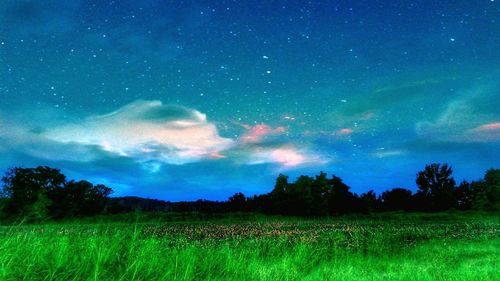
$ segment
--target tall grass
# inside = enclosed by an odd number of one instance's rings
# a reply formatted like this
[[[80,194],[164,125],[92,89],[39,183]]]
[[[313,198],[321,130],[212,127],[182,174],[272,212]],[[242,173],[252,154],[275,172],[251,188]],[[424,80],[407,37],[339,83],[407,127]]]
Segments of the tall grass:
[[[467,220],[454,221],[438,220],[413,220],[408,222],[400,218],[393,220],[350,219],[328,220],[273,219],[268,221],[214,221],[191,223],[75,223],[5,226],[0,228],[0,280],[221,280],[460,280],[498,280],[500,250],[500,225],[497,219],[479,219],[475,217]]]

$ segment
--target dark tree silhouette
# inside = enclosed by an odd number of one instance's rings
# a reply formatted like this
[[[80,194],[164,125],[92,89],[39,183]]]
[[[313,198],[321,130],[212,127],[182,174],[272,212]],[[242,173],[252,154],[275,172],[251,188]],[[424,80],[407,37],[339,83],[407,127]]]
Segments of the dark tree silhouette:
[[[468,210],[472,209],[473,205],[474,196],[472,186],[474,185],[470,183],[465,181],[462,181],[457,187],[455,191],[456,205],[455,207],[459,210]]]
[[[245,195],[243,193],[239,192],[237,193],[236,193],[228,199],[228,206],[231,211],[236,211],[238,212],[245,211],[247,203],[247,199]]]
[[[472,182],[472,187],[474,195],[473,204],[474,209],[484,210],[491,211],[500,211],[500,169],[491,169],[486,172],[483,180],[476,182]]]
[[[272,213],[283,213],[287,212],[288,208],[287,203],[287,198],[291,192],[290,188],[290,184],[288,181],[288,176],[280,174],[277,178],[273,189],[270,194],[266,196],[266,195],[260,198],[254,198],[260,200],[260,203],[254,205],[260,205],[260,204],[264,205],[265,211]]]
[[[380,205],[382,204],[381,199],[377,198],[377,197],[376,193],[372,190],[369,191],[364,193],[360,195],[360,201],[361,211],[364,212],[372,212],[380,209]]]
[[[5,210],[8,215],[15,215],[24,216],[30,219],[57,218],[76,216],[84,216],[95,215],[102,212],[106,203],[107,198],[112,191],[111,189],[103,185],[94,185],[86,181],[81,181],[77,182],[73,181],[66,182],[66,178],[59,170],[44,166],[40,166],[35,168],[23,168],[17,167],[9,169],[2,179],[3,184],[2,188],[2,192],[6,198],[6,203]]]
[[[11,214],[24,214],[29,216],[38,217],[45,216],[48,211],[48,193],[56,191],[63,188],[65,183],[66,178],[59,170],[44,166],[40,166],[36,168],[26,168],[18,167],[10,168],[2,179],[3,185],[3,193],[8,199],[6,203],[7,212]]]
[[[106,201],[106,199],[112,191],[111,189],[103,185],[94,185],[87,181],[70,181],[66,183],[64,190],[63,188],[64,207],[56,208],[66,212],[68,216],[90,216],[98,214],[103,211]]]
[[[328,203],[327,198],[331,191],[328,180],[326,172],[321,171],[319,175],[316,175],[312,184],[310,188],[311,192],[310,193],[310,202],[308,202],[311,206],[310,215],[319,216],[328,214]]]
[[[292,191],[289,198],[290,199],[288,211],[292,214],[297,215],[311,215],[311,207],[313,200],[311,193],[311,188],[314,182],[313,178],[309,176],[302,175],[297,178],[294,184],[291,185],[291,189]]]
[[[388,191],[383,192],[381,196],[383,206],[383,210],[388,211],[394,211],[401,210],[410,211],[412,208],[412,193],[410,190],[402,188],[395,188]]]
[[[356,198],[353,193],[350,192],[350,187],[344,183],[340,177],[333,175],[331,179],[328,182],[331,189],[328,195],[327,200],[330,212],[330,214],[347,213],[355,210],[356,203]]]
[[[419,190],[418,191],[419,194],[417,198],[428,201],[429,205],[425,207],[432,211],[446,210],[453,207],[455,202],[455,181],[452,176],[452,168],[445,164],[435,164],[426,165],[424,169],[417,173],[416,182]]]
[[[289,186],[288,180],[288,176],[281,174],[277,177],[276,182],[274,188],[271,193],[273,195],[280,196],[286,193]]]
[[[260,197],[258,199],[263,201],[268,201],[271,207],[267,209],[273,213],[292,215],[296,215],[317,216],[340,213],[346,213],[357,209],[359,201],[354,194],[349,191],[349,186],[343,183],[339,177],[334,176],[329,180],[326,173],[321,172],[314,178],[303,175],[299,176],[295,182],[289,184],[288,179],[285,175],[278,176],[274,190],[266,198]]]

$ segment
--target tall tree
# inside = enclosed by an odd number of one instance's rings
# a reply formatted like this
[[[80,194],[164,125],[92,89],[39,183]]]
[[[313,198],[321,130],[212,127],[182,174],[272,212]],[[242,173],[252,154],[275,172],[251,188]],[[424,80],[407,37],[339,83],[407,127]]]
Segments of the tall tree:
[[[331,179],[328,182],[331,189],[327,197],[328,203],[330,214],[345,213],[352,211],[355,207],[356,199],[353,193],[349,191],[350,187],[344,183],[340,177],[333,175]]]
[[[230,211],[238,211],[236,212],[244,211],[246,208],[247,203],[247,199],[245,195],[243,193],[239,192],[231,196],[228,200],[228,206]]]
[[[311,214],[316,216],[320,215],[324,215],[328,213],[328,205],[327,198],[331,191],[328,181],[327,175],[325,172],[321,171],[319,175],[316,175],[312,184],[310,188],[311,190],[310,192],[311,200],[310,204]]]
[[[297,215],[311,215],[311,207],[313,202],[313,198],[311,192],[311,187],[313,186],[314,180],[311,176],[301,175],[297,179],[291,186],[287,204],[287,209],[290,214]]]
[[[271,194],[279,196],[280,195],[282,195],[288,190],[289,186],[288,180],[288,176],[281,174],[277,177],[275,185],[273,190],[271,193]]]
[[[417,172],[416,182],[419,190],[418,191],[419,195],[430,202],[430,210],[435,211],[446,210],[452,208],[455,204],[454,192],[455,186],[455,181],[452,176],[452,168],[446,164],[439,164],[433,163],[425,166],[424,170]]]

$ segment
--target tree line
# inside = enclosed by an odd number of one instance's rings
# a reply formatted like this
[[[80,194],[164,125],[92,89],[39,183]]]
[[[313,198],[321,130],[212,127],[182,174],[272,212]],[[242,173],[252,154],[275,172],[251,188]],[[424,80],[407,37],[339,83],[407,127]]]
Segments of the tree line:
[[[265,194],[248,197],[241,193],[236,193],[225,201],[200,200],[191,202],[174,202],[136,197],[109,197],[113,189],[100,184],[95,185],[87,181],[67,180],[60,170],[44,166],[33,168],[16,167],[8,169],[2,180],[3,185],[0,191],[0,206],[5,217],[23,217],[34,220],[92,216],[99,214],[111,214],[135,211],[158,211],[214,213],[237,212],[257,212],[271,214],[306,216],[321,216],[352,213],[362,213],[396,211],[440,212],[453,209],[465,211],[469,210],[500,211],[500,169],[491,169],[486,172],[483,179],[477,181],[456,183],[452,175],[452,168],[446,164],[430,164],[416,174],[416,183],[418,188],[416,192],[403,188],[393,188],[378,195],[372,190],[359,195],[351,191],[349,186],[335,175],[329,177],[324,171],[313,177],[304,175],[300,176],[293,182],[285,175],[279,175],[271,192]]]
[[[453,209],[465,211],[469,210],[500,211],[500,169],[489,169],[482,180],[468,182],[464,181],[457,185],[452,175],[452,168],[446,164],[428,164],[423,170],[418,172],[416,176],[417,191],[413,193],[410,189],[400,188],[393,188],[378,195],[372,190],[359,195],[350,191],[350,187],[343,182],[341,178],[334,175],[330,179],[324,171],[313,177],[302,175],[291,183],[286,175],[279,175],[277,179],[273,190],[267,194],[250,197],[246,197],[240,192],[229,198],[229,204],[235,207],[240,207],[255,211],[263,211],[267,213],[276,214],[307,216],[319,216],[352,213],[360,213],[394,211],[440,212]]]

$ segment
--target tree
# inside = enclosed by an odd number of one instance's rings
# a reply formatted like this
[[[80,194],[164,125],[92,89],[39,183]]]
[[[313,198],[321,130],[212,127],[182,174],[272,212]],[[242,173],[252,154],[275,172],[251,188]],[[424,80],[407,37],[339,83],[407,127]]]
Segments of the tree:
[[[472,208],[474,199],[473,188],[471,187],[475,184],[464,181],[462,181],[457,187],[455,191],[456,204],[456,208],[459,210],[469,210]]]
[[[381,196],[384,211],[394,211],[401,210],[410,211],[412,208],[412,193],[410,190],[402,188],[395,188],[388,191],[383,192]]]
[[[70,181],[66,183],[63,196],[66,200],[65,206],[58,209],[65,211],[70,216],[90,216],[98,214],[104,210],[106,199],[112,191],[111,189],[103,185],[93,185],[92,183],[82,180],[84,181]]]
[[[340,177],[333,175],[331,179],[328,181],[329,187],[331,190],[329,193],[327,198],[330,214],[345,213],[349,212],[354,211],[356,203],[356,198],[353,193],[349,191],[350,187],[345,184]]]
[[[289,186],[288,180],[288,176],[281,174],[277,177],[276,182],[273,191],[272,190],[271,194],[279,196],[280,195],[282,195],[288,190]]]
[[[274,188],[269,195],[263,198],[259,199],[268,203],[264,206],[267,206],[267,211],[271,213],[282,213],[285,208],[285,206],[288,194],[290,191],[290,184],[288,181],[288,176],[281,174],[277,177]]]
[[[66,181],[66,177],[59,170],[44,166],[40,166],[35,168],[24,168],[16,167],[9,169],[2,179],[3,184],[1,193],[5,196],[5,210],[8,215],[19,215],[38,220],[42,219],[46,217],[58,218],[74,216],[86,216],[98,214],[104,210],[105,205],[107,198],[112,191],[111,189],[103,185],[95,185],[86,181]]]
[[[314,179],[310,188],[310,214],[315,216],[328,214],[328,203],[327,198],[331,191],[329,187],[327,175],[325,172],[321,171],[319,175],[316,175]]]
[[[6,205],[7,212],[14,214],[29,214],[33,205],[39,200],[45,200],[46,197],[49,197],[49,193],[63,188],[65,183],[65,177],[59,170],[44,166],[40,166],[35,168],[23,168],[19,167],[9,168],[2,180],[3,184],[2,189],[2,193],[8,198]],[[42,212],[39,206],[38,208],[40,214]]]
[[[379,209],[381,204],[380,199],[378,199],[374,191],[372,190],[367,191],[369,192],[362,193],[360,197],[361,211],[366,212],[372,212]]]
[[[500,169],[491,169],[486,172],[483,180],[476,182],[472,184],[473,196],[473,209],[492,211],[500,211]]]
[[[349,192],[349,187],[338,177],[334,176],[329,180],[326,173],[321,172],[313,178],[306,175],[301,175],[292,183],[288,183],[288,177],[284,175],[279,175],[276,181],[273,191],[266,196],[255,198],[255,200],[260,200],[260,204],[254,201],[252,205],[267,204],[265,208],[273,213],[292,215],[298,215],[317,216],[338,213],[344,213],[358,209],[358,199],[353,193]]]
[[[291,214],[298,215],[312,215],[311,211],[311,207],[313,203],[313,198],[311,193],[314,180],[312,177],[304,175],[300,175],[292,186],[292,192],[289,198],[290,199],[289,203],[291,203],[288,209]]]
[[[229,210],[232,211],[242,211],[246,209],[247,198],[246,197],[243,193],[239,192],[237,193],[236,193],[228,199]]]
[[[440,211],[449,209],[453,207],[455,200],[454,195],[455,185],[455,181],[452,176],[452,168],[445,164],[435,164],[426,165],[424,169],[417,173],[416,181],[418,188],[418,194],[420,198],[426,200],[430,203],[429,207],[431,211]]]

